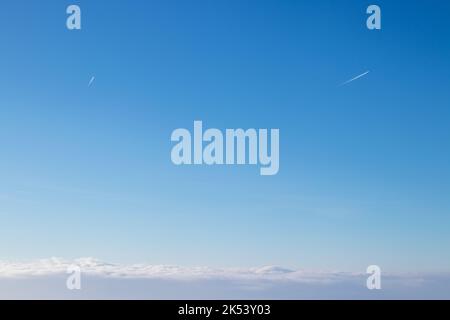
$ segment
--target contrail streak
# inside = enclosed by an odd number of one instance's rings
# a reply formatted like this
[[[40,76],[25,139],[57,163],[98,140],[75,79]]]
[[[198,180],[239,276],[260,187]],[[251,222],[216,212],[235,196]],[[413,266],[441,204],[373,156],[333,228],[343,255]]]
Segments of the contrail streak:
[[[368,74],[371,71],[367,71],[351,79],[346,81],[339,86],[342,86],[348,84]]]
[[[93,76],[90,80],[88,86],[89,88],[91,86],[95,79],[95,76]]]

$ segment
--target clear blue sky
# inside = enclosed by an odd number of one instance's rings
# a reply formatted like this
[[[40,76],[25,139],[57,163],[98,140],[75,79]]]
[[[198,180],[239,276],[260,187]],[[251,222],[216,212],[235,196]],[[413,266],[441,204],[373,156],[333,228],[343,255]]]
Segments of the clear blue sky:
[[[364,270],[368,264],[379,264],[386,271],[441,271],[450,269],[450,34],[448,1],[375,1],[382,9],[382,31],[369,31],[366,26],[367,1],[228,1],[2,1],[0,14],[0,259],[21,260],[54,256],[72,258],[86,255],[113,262],[222,266],[256,266],[270,264],[313,269]],[[262,177],[255,166],[174,166],[170,159],[170,133],[178,127],[192,128],[193,120],[201,120],[207,128],[280,128],[280,170],[277,176]],[[82,10],[82,31],[70,31],[65,28],[67,5],[78,4]],[[338,84],[368,70],[368,75],[342,87]],[[92,76],[96,76],[91,88],[87,86]]]

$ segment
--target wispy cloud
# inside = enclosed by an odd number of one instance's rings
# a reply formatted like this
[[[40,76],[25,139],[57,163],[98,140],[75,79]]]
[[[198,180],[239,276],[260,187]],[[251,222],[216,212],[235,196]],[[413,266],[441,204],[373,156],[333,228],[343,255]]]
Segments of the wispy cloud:
[[[371,72],[369,71],[367,71],[363,73],[350,79],[346,81],[339,85],[342,86],[343,86],[348,84],[362,77],[363,77],[369,73]]]

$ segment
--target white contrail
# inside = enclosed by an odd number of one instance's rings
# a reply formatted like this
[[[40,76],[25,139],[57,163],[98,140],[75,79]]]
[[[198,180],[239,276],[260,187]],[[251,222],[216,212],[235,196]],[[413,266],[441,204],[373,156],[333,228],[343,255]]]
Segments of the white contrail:
[[[367,71],[351,79],[346,81],[339,86],[342,86],[348,84],[368,74],[371,71]]]
[[[92,76],[92,77],[89,82],[88,87],[90,87],[94,81],[95,80],[95,76]]]

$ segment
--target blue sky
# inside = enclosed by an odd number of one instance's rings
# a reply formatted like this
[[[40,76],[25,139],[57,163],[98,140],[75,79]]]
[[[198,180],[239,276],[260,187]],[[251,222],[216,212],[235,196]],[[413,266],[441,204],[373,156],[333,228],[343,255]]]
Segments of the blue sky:
[[[392,271],[445,271],[450,269],[450,154],[449,150],[450,50],[449,3],[445,1],[376,1],[382,10],[382,31],[369,31],[366,27],[366,9],[370,2],[362,1],[207,1],[16,1],[2,2],[0,13],[0,155],[0,259],[20,260],[54,256],[69,258],[90,256],[109,261],[218,266],[281,265],[294,268],[363,270],[372,263]],[[280,128],[280,171],[276,176],[262,177],[255,166],[174,166],[170,159],[170,133],[177,128],[192,128],[194,120],[202,120],[206,128]],[[82,11],[82,31],[67,31],[65,9],[70,4],[79,4]],[[366,76],[342,87],[338,84],[369,70]],[[88,87],[92,75],[96,80]]]

